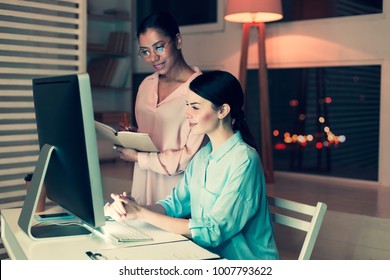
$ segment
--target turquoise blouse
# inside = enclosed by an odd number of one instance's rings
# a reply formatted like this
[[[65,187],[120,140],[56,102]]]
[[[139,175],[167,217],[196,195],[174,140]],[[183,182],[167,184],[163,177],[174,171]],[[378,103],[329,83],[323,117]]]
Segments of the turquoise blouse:
[[[173,190],[171,195],[157,202],[164,207],[168,216],[177,217],[191,216],[189,226],[194,242],[227,259],[280,259],[274,239],[272,223],[268,207],[265,180],[260,158],[257,151],[244,142],[240,132],[236,133],[214,152],[210,142],[196,154],[187,167],[183,178]]]

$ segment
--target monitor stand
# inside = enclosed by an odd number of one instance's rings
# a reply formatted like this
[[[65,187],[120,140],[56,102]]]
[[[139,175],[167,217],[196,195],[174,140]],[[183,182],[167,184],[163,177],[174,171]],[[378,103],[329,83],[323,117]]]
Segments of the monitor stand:
[[[34,172],[34,174],[30,183],[20,216],[18,222],[18,224],[25,233],[32,239],[37,239],[53,237],[70,236],[91,234],[91,232],[81,224],[43,224],[33,225],[34,216],[35,214],[37,205],[44,181],[45,176],[49,165],[52,154],[56,147],[46,144],[42,147]]]

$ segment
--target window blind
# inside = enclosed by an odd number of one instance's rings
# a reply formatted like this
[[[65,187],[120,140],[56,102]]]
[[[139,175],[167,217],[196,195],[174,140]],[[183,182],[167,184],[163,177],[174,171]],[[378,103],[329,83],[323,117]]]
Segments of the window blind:
[[[22,207],[26,192],[24,178],[26,174],[33,172],[39,153],[38,139],[36,129],[34,107],[32,95],[32,79],[38,77],[82,72],[86,72],[86,0],[32,0],[26,1],[0,0],[0,209]],[[7,258],[3,244],[0,243],[0,258]]]

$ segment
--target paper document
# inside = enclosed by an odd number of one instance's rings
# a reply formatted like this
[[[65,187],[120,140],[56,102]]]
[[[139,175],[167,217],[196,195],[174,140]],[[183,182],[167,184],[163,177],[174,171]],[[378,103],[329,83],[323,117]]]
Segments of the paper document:
[[[188,241],[179,241],[175,242],[132,247],[112,249],[113,250],[99,250],[96,255],[107,260],[197,260],[218,259],[221,257],[199,246],[192,241],[186,240]]]
[[[130,148],[134,149],[138,151],[149,152],[158,152],[158,149],[152,141],[148,134],[144,133],[133,132],[127,131],[117,131],[113,128],[105,124],[95,121],[95,127],[98,133],[106,139],[116,145],[121,146],[126,148]]]

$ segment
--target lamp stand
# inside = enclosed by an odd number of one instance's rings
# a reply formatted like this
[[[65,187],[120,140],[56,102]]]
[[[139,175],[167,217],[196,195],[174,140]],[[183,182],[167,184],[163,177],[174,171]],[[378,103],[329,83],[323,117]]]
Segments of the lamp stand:
[[[258,45],[259,81],[260,97],[259,99],[261,135],[261,157],[265,175],[266,182],[270,183],[274,183],[272,148],[270,121],[269,102],[268,83],[268,76],[266,63],[265,44],[265,24],[262,22],[258,23],[243,23],[243,30],[241,55],[239,75],[239,79],[244,92],[245,94],[247,75],[248,53],[250,31],[251,27],[255,27],[258,32]]]

